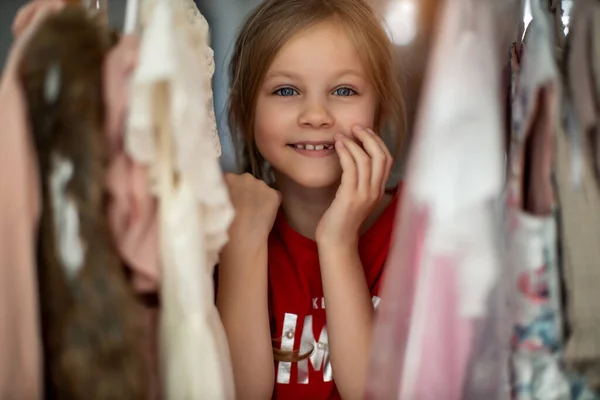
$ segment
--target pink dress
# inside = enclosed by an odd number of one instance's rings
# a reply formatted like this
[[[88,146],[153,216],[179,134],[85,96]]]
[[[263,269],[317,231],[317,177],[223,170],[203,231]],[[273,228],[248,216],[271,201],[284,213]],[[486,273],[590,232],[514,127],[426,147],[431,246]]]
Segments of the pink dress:
[[[472,398],[507,399],[508,331],[501,323],[504,312],[502,282],[499,278],[503,265],[499,255],[501,226],[499,211],[503,182],[503,162],[500,79],[501,75],[495,52],[493,23],[487,2],[450,0],[442,11],[438,35],[434,45],[416,125],[416,132],[407,172],[404,197],[397,215],[395,238],[388,262],[375,329],[370,375],[368,379],[367,399],[434,400],[459,400]]]

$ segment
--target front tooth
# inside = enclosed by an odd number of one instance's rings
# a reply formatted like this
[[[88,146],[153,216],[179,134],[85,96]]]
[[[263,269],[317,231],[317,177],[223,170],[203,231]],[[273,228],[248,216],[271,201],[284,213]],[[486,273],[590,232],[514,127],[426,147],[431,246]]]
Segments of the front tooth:
[[[315,148],[315,146],[310,144],[306,144],[305,147],[308,150],[314,150]]]
[[[326,147],[323,145],[316,145],[315,148],[315,150],[322,150]]]

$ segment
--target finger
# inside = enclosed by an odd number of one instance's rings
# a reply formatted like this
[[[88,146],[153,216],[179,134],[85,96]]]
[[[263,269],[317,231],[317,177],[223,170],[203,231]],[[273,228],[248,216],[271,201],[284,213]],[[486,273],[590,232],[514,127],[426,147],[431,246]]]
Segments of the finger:
[[[356,190],[358,178],[357,171],[357,167],[342,138],[338,136],[339,140],[336,137],[335,148],[339,158],[343,173],[342,173],[340,189],[347,192],[346,194],[352,194]]]
[[[382,187],[382,181],[386,180],[387,170],[386,172],[387,165],[386,154],[381,145],[376,139],[377,136],[371,131],[365,129],[359,126],[355,126],[352,130],[354,134],[362,143],[366,153],[371,157],[371,167],[370,184],[369,188],[371,196],[375,197],[379,197],[383,194]]]
[[[370,191],[371,171],[371,159],[361,147],[351,139],[344,136],[341,140],[350,154],[357,170],[357,180],[356,189],[361,193],[367,193]]]
[[[366,130],[370,133],[371,133],[376,142],[380,145],[388,159],[393,160],[393,157],[390,152],[388,147],[385,143],[382,138],[371,129],[367,128]]]
[[[382,182],[382,192],[385,192],[385,188],[391,172],[394,162],[394,158],[391,154],[388,147],[380,136],[376,134],[372,129],[368,129],[374,136],[375,140],[379,143],[383,150],[385,155],[386,161],[386,165],[385,169],[386,171],[385,176]]]

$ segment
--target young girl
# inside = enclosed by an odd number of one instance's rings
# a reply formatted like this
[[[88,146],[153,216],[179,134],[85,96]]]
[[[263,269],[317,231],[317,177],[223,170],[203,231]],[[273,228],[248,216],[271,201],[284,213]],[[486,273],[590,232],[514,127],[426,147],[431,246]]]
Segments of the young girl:
[[[384,190],[394,160],[378,133],[387,125],[401,140],[404,133],[403,110],[399,87],[395,78],[391,44],[373,12],[363,0],[266,0],[249,16],[237,40],[231,64],[230,126],[242,141],[245,174],[226,176],[237,215],[230,231],[230,241],[222,253],[218,280],[217,303],[230,345],[238,399],[362,399],[368,366],[375,309],[379,301],[378,291],[390,241],[398,195]]]
[[[385,192],[385,185],[394,159],[377,133],[386,127],[396,134],[400,144],[404,136],[403,105],[395,76],[391,44],[375,16],[363,0],[266,0],[250,15],[239,36],[231,62],[230,128],[242,138],[245,175],[226,175],[237,217],[230,228],[230,240],[220,257],[217,304],[228,338],[234,370],[237,399],[362,399],[369,359],[374,313],[399,195]],[[30,21],[37,8],[63,4],[60,0],[42,0],[21,11],[15,21],[14,30],[17,35]]]

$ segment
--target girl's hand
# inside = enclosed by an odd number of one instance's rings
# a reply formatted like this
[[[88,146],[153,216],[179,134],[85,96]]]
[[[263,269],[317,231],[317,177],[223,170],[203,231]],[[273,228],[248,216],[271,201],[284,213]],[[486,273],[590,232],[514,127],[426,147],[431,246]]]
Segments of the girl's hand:
[[[352,130],[353,135],[361,143],[363,148],[349,137],[341,134],[335,136],[336,141],[335,146],[343,172],[340,185],[334,200],[319,222],[315,235],[317,244],[357,246],[361,226],[384,195],[386,183],[388,179],[393,162],[393,158],[383,140],[370,129],[355,126]]]
[[[228,173],[224,176],[229,189],[230,198],[235,211],[235,217],[229,231],[231,244],[240,239],[243,240],[249,239],[256,240],[263,242],[268,239],[268,236],[272,228],[281,202],[281,196],[279,192],[271,188],[264,182],[247,173],[240,175]]]

